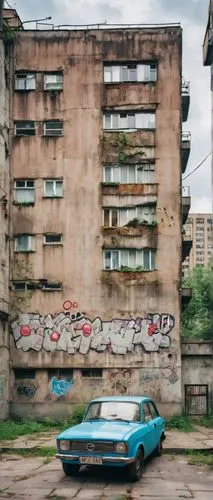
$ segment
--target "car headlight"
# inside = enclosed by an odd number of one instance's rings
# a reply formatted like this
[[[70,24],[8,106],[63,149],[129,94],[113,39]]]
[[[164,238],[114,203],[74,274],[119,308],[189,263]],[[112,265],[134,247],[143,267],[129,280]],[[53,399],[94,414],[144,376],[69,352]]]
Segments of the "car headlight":
[[[127,444],[124,442],[120,442],[118,443],[117,443],[115,447],[115,451],[118,453],[126,453],[127,451]]]
[[[66,451],[70,450],[70,444],[69,440],[60,440],[59,443],[59,449],[62,451]]]

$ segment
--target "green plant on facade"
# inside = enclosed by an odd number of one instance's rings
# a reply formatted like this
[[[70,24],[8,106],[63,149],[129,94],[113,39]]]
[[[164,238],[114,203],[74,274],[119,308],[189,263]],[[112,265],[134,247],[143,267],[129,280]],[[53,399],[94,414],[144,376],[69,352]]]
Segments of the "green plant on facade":
[[[127,134],[123,132],[122,132],[118,134],[118,138],[119,154],[119,162],[121,163],[125,163],[126,160],[125,149],[129,144],[130,146],[130,140]]]
[[[33,295],[33,290],[19,291],[18,293],[12,290],[11,289],[10,298],[10,317],[12,321],[22,312],[28,308],[30,301]],[[14,255],[13,264],[13,275],[17,281],[28,280],[30,281],[30,276],[32,276],[32,265],[23,258],[22,259]]]
[[[135,218],[131,220],[124,226],[127,227],[132,227],[136,228],[140,226],[144,226],[154,227],[158,224],[157,223],[155,220],[150,223],[150,222],[145,219],[141,219]]]

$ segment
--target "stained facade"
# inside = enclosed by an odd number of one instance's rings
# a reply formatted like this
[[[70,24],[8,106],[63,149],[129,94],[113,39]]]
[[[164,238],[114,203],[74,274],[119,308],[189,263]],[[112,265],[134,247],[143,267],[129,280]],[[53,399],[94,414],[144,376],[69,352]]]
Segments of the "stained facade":
[[[181,137],[181,124],[187,117],[186,93],[183,97],[181,65],[182,35],[180,26],[160,27],[63,31],[15,31],[13,39],[13,93],[11,101],[12,126],[11,179],[11,207],[10,249],[11,259],[10,335],[10,415],[64,416],[70,412],[73,405],[86,402],[91,397],[106,394],[148,394],[154,397],[165,416],[181,410],[181,357],[180,334],[182,222],[181,175],[186,165],[189,145]]]

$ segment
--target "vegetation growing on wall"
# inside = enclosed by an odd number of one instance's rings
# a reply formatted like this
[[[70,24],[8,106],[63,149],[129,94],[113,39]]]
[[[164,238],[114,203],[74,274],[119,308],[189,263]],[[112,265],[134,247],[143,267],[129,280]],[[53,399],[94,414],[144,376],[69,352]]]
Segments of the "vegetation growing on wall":
[[[213,264],[212,262],[206,267],[197,267],[192,270],[188,278],[185,279],[183,283],[183,287],[188,287],[192,289],[192,297],[188,306],[184,311],[182,315],[182,333],[184,337],[194,339],[213,340]]]
[[[10,316],[11,320],[17,317],[20,313],[24,311],[28,308],[30,299],[31,299],[33,292],[32,290],[25,291],[21,292],[15,292],[11,289],[10,298]],[[13,262],[13,275],[16,280],[29,280],[32,275],[32,266],[26,260],[15,255]]]

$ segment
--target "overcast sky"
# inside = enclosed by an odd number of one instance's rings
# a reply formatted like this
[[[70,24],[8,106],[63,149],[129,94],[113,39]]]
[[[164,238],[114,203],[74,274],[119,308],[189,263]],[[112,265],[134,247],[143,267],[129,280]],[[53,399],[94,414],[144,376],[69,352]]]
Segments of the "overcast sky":
[[[183,126],[184,130],[192,132],[192,143],[190,159],[185,175],[191,171],[211,150],[211,104],[210,81],[210,67],[204,68],[202,62],[202,44],[206,26],[209,0],[8,0],[9,4],[17,10],[22,20],[37,19],[52,15],[52,21],[55,25],[62,24],[79,24],[107,22],[118,23],[146,23],[181,22],[183,29],[183,75],[186,80],[190,80],[191,86],[191,101],[189,119]],[[185,181],[185,185],[190,185],[191,189],[192,203],[191,212],[210,212],[212,207],[211,198],[211,168],[209,159],[199,170]]]

